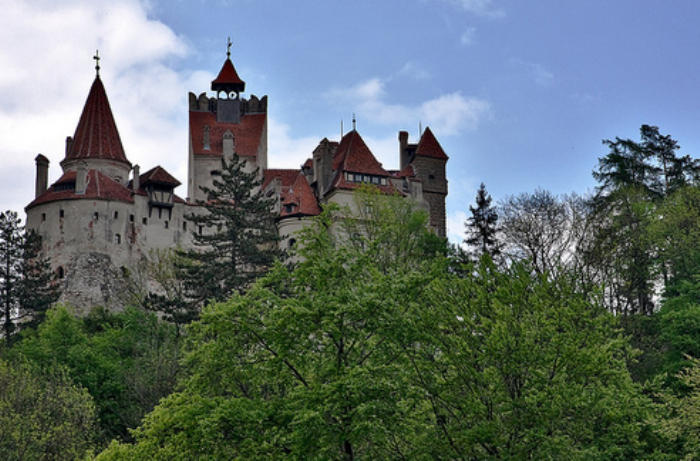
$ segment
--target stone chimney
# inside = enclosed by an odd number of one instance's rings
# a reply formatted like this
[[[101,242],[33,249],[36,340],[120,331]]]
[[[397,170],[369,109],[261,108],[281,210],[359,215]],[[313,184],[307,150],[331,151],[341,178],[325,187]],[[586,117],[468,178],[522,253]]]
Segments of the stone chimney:
[[[223,135],[223,157],[227,162],[231,162],[234,152],[234,138],[233,133],[228,129]]]
[[[133,166],[133,174],[132,187],[134,192],[137,192],[140,188],[140,168],[137,164]]]
[[[408,137],[409,135],[407,131],[399,131],[398,137],[399,143],[400,165],[400,170],[403,170],[409,163],[408,152],[407,148],[408,142]]]
[[[47,190],[48,182],[48,174],[49,160],[43,154],[38,154],[35,159],[36,167],[35,195],[37,198]]]
[[[330,184],[332,171],[333,151],[330,143],[327,138],[324,138],[313,152],[313,168],[314,180],[316,184],[317,191],[319,198],[322,198]]]
[[[85,194],[87,185],[87,166],[85,162],[80,162],[77,167],[75,187],[75,193],[80,195]]]

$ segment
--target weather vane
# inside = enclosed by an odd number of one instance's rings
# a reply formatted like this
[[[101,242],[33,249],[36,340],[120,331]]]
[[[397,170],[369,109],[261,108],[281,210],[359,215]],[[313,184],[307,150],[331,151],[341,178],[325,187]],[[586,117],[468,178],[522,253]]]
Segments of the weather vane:
[[[228,37],[227,42],[227,57],[230,58],[230,49],[232,45],[232,43],[230,37]]]
[[[354,131],[356,128],[356,122],[355,113],[353,113],[352,121],[353,129]]]
[[[94,59],[96,63],[95,67],[96,71],[96,75],[99,76],[99,72],[100,68],[99,63],[100,58],[99,55],[99,50],[96,50],[96,53],[94,57],[93,55],[93,59]]]

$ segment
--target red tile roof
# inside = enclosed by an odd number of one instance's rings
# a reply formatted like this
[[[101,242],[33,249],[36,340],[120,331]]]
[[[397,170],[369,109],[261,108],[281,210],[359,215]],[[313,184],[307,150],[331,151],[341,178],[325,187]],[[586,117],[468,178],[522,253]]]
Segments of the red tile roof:
[[[415,156],[421,156],[430,157],[443,160],[448,160],[448,157],[434,136],[430,128],[426,127],[417,146]]]
[[[154,183],[166,185],[174,187],[178,187],[181,183],[160,166],[157,166],[139,176],[140,180],[140,185],[144,185],[150,183]]]
[[[395,177],[403,178],[407,177],[411,178],[415,176],[415,171],[412,165],[410,164],[405,166],[402,170],[398,171],[391,171],[392,176]]]
[[[288,187],[292,185],[301,171],[294,169],[264,169],[263,172],[263,177],[262,190],[273,180],[279,178],[283,187]]]
[[[282,187],[281,202],[282,205],[280,213],[280,217],[295,216],[315,216],[321,214],[321,209],[311,188],[303,174],[299,171],[293,184],[289,187]],[[292,208],[287,212],[287,205],[292,205]]]
[[[215,80],[213,80],[211,85],[212,91],[236,91],[240,92],[244,91],[245,86],[245,82],[241,80],[237,73],[233,64],[229,58],[227,58]]]
[[[109,200],[133,203],[132,192],[130,189],[97,170],[87,170],[86,190],[84,194],[76,194],[74,188],[65,190],[60,190],[57,186],[68,183],[74,183],[77,175],[76,171],[68,171],[60,178],[46,191],[24,208],[26,210],[40,204],[62,200],[96,199],[101,200]]]
[[[66,159],[105,159],[118,161],[131,165],[126,157],[106,94],[104,87],[98,75],[93,83],[85,104],[70,147],[66,155]]]
[[[351,172],[382,176],[389,176],[388,172],[382,168],[382,165],[376,159],[356,130],[352,130],[343,137],[334,154],[332,170],[340,172]]]
[[[240,157],[256,157],[266,123],[266,114],[247,114],[242,116],[239,123],[219,123],[216,119],[216,114],[209,112],[189,111],[190,133],[194,155],[214,155],[221,156],[223,152],[223,135],[228,129],[233,133],[235,150]],[[209,149],[204,149],[204,126],[209,126]]]

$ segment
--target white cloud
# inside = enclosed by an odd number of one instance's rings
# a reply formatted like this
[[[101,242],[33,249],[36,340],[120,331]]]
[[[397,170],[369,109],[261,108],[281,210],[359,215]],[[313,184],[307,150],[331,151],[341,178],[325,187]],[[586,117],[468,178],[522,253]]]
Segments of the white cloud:
[[[385,89],[384,81],[375,77],[345,89],[336,88],[326,93],[326,97],[333,102],[351,106],[360,117],[376,123],[388,125],[413,125],[420,121],[425,125],[430,126],[437,132],[444,135],[455,135],[464,130],[473,130],[483,118],[489,116],[490,106],[488,102],[482,99],[465,97],[459,92],[445,94],[426,101],[416,106],[410,106],[402,104],[394,104],[386,102],[387,95]]]
[[[472,45],[474,42],[476,31],[477,30],[473,27],[468,27],[462,34],[460,38],[460,43],[465,46]]]
[[[33,197],[34,170],[33,159],[40,151],[50,159],[50,182],[60,175],[59,161],[63,159],[65,138],[73,134],[94,76],[92,56],[99,47],[101,75],[129,161],[142,165],[142,171],[160,163],[184,182],[187,157],[187,100],[183,87],[201,79],[201,72],[178,73],[165,65],[165,60],[184,57],[189,51],[186,43],[164,24],[149,18],[147,4],[134,0],[115,2],[107,0],[51,2],[47,0],[3,1],[3,12],[0,16],[0,110],[0,193],[4,199],[0,207],[21,210]]]
[[[313,136],[296,138],[290,133],[291,127],[287,124],[278,121],[273,117],[268,116],[268,166],[271,168],[298,168],[310,157],[322,138]]]
[[[431,74],[426,70],[418,64],[412,61],[407,61],[397,73],[398,76],[406,76],[412,78],[416,80],[426,80],[431,78]]]
[[[446,0],[470,13],[480,16],[494,18],[499,18],[505,16],[505,11],[501,8],[495,6],[493,0]]]
[[[511,64],[524,68],[536,84],[542,86],[548,86],[552,84],[554,80],[554,74],[539,63],[530,62],[515,58],[510,60]]]
[[[466,238],[465,231],[465,223],[467,216],[464,211],[455,211],[457,212],[448,213],[447,220],[447,235],[450,242],[454,244],[462,244],[464,239]]]

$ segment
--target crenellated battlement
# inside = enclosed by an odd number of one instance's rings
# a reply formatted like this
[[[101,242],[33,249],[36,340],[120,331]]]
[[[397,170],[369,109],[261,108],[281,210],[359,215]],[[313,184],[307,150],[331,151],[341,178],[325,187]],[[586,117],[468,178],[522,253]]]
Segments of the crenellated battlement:
[[[209,112],[216,113],[218,100],[216,97],[208,97],[204,92],[197,96],[193,92],[189,92],[188,96],[189,104],[189,110],[192,111]],[[240,115],[266,113],[267,111],[267,95],[266,95],[259,99],[256,95],[251,95],[248,99],[244,98],[240,98]]]

